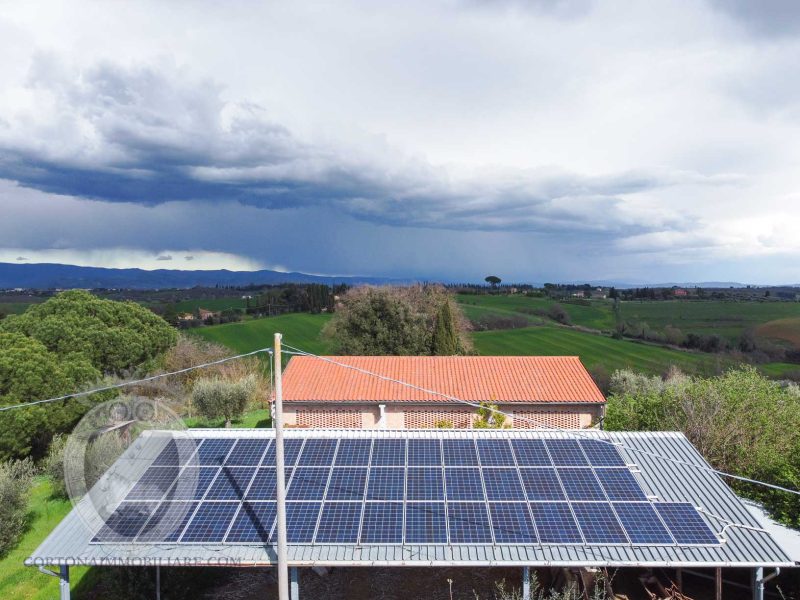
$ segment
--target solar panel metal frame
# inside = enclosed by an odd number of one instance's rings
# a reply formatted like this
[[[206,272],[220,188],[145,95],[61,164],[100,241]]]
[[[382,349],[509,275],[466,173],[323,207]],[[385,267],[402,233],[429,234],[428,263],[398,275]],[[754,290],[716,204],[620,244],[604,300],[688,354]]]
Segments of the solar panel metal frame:
[[[518,511],[522,505],[526,506],[536,540],[526,543],[540,545],[575,545],[598,546],[631,545],[660,546],[720,546],[720,540],[697,510],[690,503],[674,502],[653,502],[649,500],[640,482],[630,470],[629,466],[621,467],[611,454],[605,453],[603,465],[593,465],[581,443],[577,446],[590,463],[581,467],[567,466],[546,468],[527,466],[518,462],[518,452],[512,441],[539,441],[552,462],[575,461],[575,445],[568,445],[572,453],[563,454],[554,461],[550,451],[550,438],[531,440],[481,440],[506,442],[515,464],[505,466],[494,463],[492,451],[486,450],[482,452],[475,438],[459,440],[460,444],[450,444],[450,467],[445,456],[444,443],[440,444],[440,463],[434,466],[430,458],[424,460],[431,466],[408,466],[411,456],[411,437],[408,441],[389,438],[383,440],[404,442],[405,466],[373,465],[374,449],[379,438],[351,441],[366,441],[369,445],[369,455],[366,466],[329,466],[343,464],[338,462],[339,447],[344,448],[343,440],[336,440],[326,445],[334,447],[325,467],[301,465],[303,452],[307,443],[319,438],[293,438],[294,456],[297,467],[293,469],[287,465],[287,494],[297,471],[319,470],[327,472],[322,498],[287,500],[287,506],[295,505],[292,510],[297,511],[300,505],[318,510],[311,539],[305,539],[312,523],[308,521],[301,535],[295,537],[294,544],[372,544],[391,545],[411,543],[417,544],[519,545],[520,541],[503,541],[504,535],[496,535],[493,507],[513,504]],[[245,506],[275,503],[272,499],[261,500],[250,497],[250,491],[260,473],[274,472],[274,468],[263,464],[273,445],[268,439],[258,467],[252,466],[256,459],[249,459],[251,466],[233,464],[225,465],[242,439],[234,439],[232,444],[228,447],[221,465],[216,464],[195,466],[184,463],[181,467],[154,465],[155,460],[145,473],[153,469],[171,470],[178,469],[178,474],[169,490],[176,486],[179,479],[194,468],[198,474],[204,473],[208,483],[202,493],[192,498],[171,498],[168,491],[162,502],[151,499],[136,500],[126,496],[119,506],[134,503],[155,505],[142,523],[132,540],[124,543],[139,543],[138,537],[147,529],[150,522],[165,506],[181,504],[194,507],[172,533],[179,538],[177,542],[164,540],[164,543],[195,544],[219,543],[242,544],[251,544],[256,542],[227,541],[230,533]],[[360,505],[360,515],[356,534],[345,541],[325,538],[318,540],[317,536],[327,504]],[[402,523],[396,524],[402,535],[402,542],[371,542],[363,535],[364,521],[368,505],[390,505],[395,513],[403,512]],[[571,515],[572,520],[582,541],[543,541],[535,513],[536,505],[549,505]],[[593,536],[583,530],[576,506],[589,504],[608,508],[626,541],[592,541]],[[428,505],[440,510],[444,521],[444,541],[409,541],[407,517],[409,506],[416,509]],[[647,506],[658,518],[671,542],[635,542],[636,528],[626,526],[616,507],[623,511],[629,506]],[[212,540],[185,538],[195,522],[195,517],[221,504],[233,505],[234,509],[225,508],[222,512],[231,513],[230,518],[221,534],[222,538],[218,537],[224,523],[218,527]],[[575,471],[591,474],[602,490],[604,498],[589,501],[570,499],[566,494],[562,475]],[[529,474],[539,471],[555,474],[565,499],[559,501],[531,499],[522,474]],[[692,515],[701,539],[716,541],[680,542],[658,508],[679,507]],[[403,474],[403,498],[389,500],[369,498],[369,487],[372,470]],[[463,499],[454,494],[451,498],[448,492],[447,472],[452,471],[479,473],[483,494],[483,498]],[[429,472],[441,476],[442,496],[435,499],[424,498],[418,499],[409,498],[409,471],[416,473]],[[454,517],[451,513],[451,506],[456,513],[462,510],[476,511],[486,515],[485,528],[492,540],[462,536],[465,532],[454,528]],[[359,499],[356,493],[340,499],[335,493],[329,497],[334,471],[364,473],[363,494]],[[212,492],[226,469],[252,473],[240,494],[226,499],[218,499]],[[501,493],[496,499],[488,492],[486,478],[486,473],[510,475],[515,474],[518,487],[513,497],[503,498]],[[608,493],[604,480],[611,477],[610,485],[614,486],[613,473],[621,475],[630,485],[630,490],[639,490],[643,497],[630,499]],[[221,438],[201,438],[196,441],[198,449],[209,439],[217,440]],[[274,543],[274,521],[268,539]],[[129,495],[139,483],[145,479],[144,474],[129,491]],[[159,540],[142,539],[141,543],[159,543]],[[475,454],[477,465],[471,464],[472,450]],[[333,511],[343,511],[345,507],[331,507]],[[467,466],[463,462],[463,452],[467,453]],[[213,445],[225,448],[225,444],[208,444],[207,448]],[[483,465],[483,457],[488,457],[489,464]],[[523,455],[524,461],[530,461],[530,455]],[[578,509],[582,513],[589,508],[585,506]],[[156,458],[164,456],[165,448]],[[116,543],[112,542],[94,542],[90,543]],[[619,455],[615,447],[612,451]],[[491,483],[490,489],[497,487]]]

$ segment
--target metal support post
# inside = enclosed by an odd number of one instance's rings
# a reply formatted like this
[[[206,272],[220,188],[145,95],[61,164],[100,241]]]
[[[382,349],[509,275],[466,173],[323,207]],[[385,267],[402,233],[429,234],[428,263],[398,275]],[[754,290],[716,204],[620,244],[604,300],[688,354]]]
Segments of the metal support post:
[[[155,570],[156,568],[156,600],[161,600],[161,593],[160,586],[161,582],[160,571],[160,565],[156,565]]]
[[[285,480],[282,407],[282,374],[281,333],[274,333],[274,385],[275,407],[273,418],[275,426],[276,463],[277,539],[278,600],[289,600],[289,586],[288,577],[287,554],[286,512],[285,501]]]
[[[69,566],[63,563],[60,567],[60,576],[59,574],[60,582],[59,588],[60,590],[60,600],[70,600]]]
[[[715,570],[715,600],[722,600],[722,569],[718,567]]]
[[[527,566],[523,567],[522,584],[522,600],[530,600],[530,568]]]
[[[290,569],[290,594],[291,600],[299,600],[299,579],[298,570],[297,566]]]

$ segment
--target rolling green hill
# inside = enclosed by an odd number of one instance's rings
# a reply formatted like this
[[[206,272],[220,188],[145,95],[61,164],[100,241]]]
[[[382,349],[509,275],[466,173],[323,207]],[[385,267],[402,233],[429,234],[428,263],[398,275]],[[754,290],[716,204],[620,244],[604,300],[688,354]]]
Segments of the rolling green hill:
[[[564,328],[544,326],[510,330],[475,332],[473,338],[476,350],[483,355],[578,355],[585,366],[590,369],[600,366],[610,373],[617,369],[629,367],[635,370],[660,375],[672,365],[693,373],[710,373],[716,369],[716,356],[707,354],[693,353],[607,337]]]
[[[331,316],[322,314],[293,313],[279,316],[257,319],[235,323],[205,327],[189,330],[191,334],[196,335],[210,341],[224,345],[238,352],[247,352],[273,345],[274,332],[282,333],[284,342],[310,352],[319,354],[328,352],[328,343],[321,339],[321,330]]]

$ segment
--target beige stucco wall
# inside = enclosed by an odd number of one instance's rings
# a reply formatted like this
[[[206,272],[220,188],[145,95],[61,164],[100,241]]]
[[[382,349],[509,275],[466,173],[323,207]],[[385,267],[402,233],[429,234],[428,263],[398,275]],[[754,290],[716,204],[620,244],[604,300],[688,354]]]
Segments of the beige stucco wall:
[[[359,427],[367,429],[379,427],[380,408],[378,403],[351,404],[317,403],[286,403],[283,408],[284,425],[291,427]],[[500,405],[500,409],[514,416],[507,419],[507,424],[514,428],[534,428],[544,426],[559,428],[588,428],[602,416],[603,405],[559,405],[558,404],[512,404]],[[437,422],[445,419],[458,427],[467,427],[476,410],[469,407],[443,404],[395,404],[385,404],[385,423],[383,427],[389,429],[403,429],[407,427],[435,427]]]

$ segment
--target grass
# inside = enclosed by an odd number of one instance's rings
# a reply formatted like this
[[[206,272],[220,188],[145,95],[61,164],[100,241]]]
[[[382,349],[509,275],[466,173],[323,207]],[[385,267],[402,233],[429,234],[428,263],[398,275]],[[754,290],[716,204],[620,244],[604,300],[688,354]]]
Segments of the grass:
[[[37,304],[41,302],[39,299],[35,301],[27,302],[0,302],[0,313],[11,314],[20,314],[26,311],[31,305]]]
[[[328,352],[329,344],[321,338],[321,331],[330,316],[325,314],[292,313],[273,317],[269,317],[236,323],[204,327],[188,330],[191,334],[200,336],[208,341],[218,343],[228,347],[237,352],[247,352],[273,345],[274,332],[282,332],[284,342],[316,354]]]
[[[35,567],[24,566],[23,562],[68,513],[72,507],[68,500],[52,497],[52,490],[49,480],[45,478],[38,478],[32,490],[29,506],[29,528],[16,548],[0,561],[0,598],[7,598],[17,600],[49,600],[59,596],[59,583],[57,579],[40,573]],[[71,567],[70,572],[72,590],[85,578],[95,576],[88,567]]]
[[[258,409],[244,413],[240,419],[233,419],[232,426],[236,428],[266,428],[271,426],[271,421],[269,409]],[[225,424],[223,419],[210,420],[200,417],[185,417],[184,422],[188,428],[223,428]]]
[[[537,312],[546,313],[557,301],[545,298],[529,297],[521,295],[477,295],[459,294],[457,300],[468,318],[472,320],[483,315],[494,313],[500,315],[525,315],[533,322],[541,322],[542,318],[536,315]],[[601,330],[612,330],[614,325],[611,302],[604,300],[590,300],[587,304],[564,301],[560,303],[569,315],[573,324],[589,328]]]
[[[716,368],[716,358],[712,355],[693,353],[597,335],[556,327],[534,327],[514,330],[475,332],[473,336],[476,349],[482,355],[578,355],[585,366],[590,369],[601,366],[610,373],[617,369],[628,368],[653,374],[661,374],[672,364],[688,372],[699,373],[713,372]]]
[[[680,301],[627,301],[621,303],[621,312],[624,319],[646,322],[652,329],[661,330],[668,325],[676,327],[685,333],[692,332],[704,334],[716,333],[730,339],[740,336],[746,329],[779,319],[800,318],[800,303],[792,302]]]
[[[789,343],[796,348],[800,348],[800,317],[793,317],[791,318],[776,319],[763,324],[756,328],[756,335],[760,337],[778,340]]]

